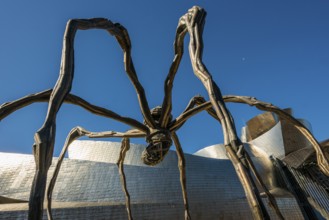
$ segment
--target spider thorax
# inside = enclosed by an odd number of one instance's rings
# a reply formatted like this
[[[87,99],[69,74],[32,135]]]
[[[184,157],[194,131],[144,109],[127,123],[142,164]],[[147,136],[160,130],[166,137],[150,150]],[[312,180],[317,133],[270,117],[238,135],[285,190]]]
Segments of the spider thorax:
[[[154,107],[156,108],[151,109],[151,115],[155,122],[158,128],[154,129],[150,128],[150,133],[146,138],[146,140],[149,144],[142,154],[142,160],[144,164],[152,166],[156,165],[162,161],[168,152],[172,144],[172,140],[171,138],[170,131],[169,130],[165,128],[161,128],[161,126],[159,122],[160,118],[161,118],[162,110],[161,106]],[[170,119],[171,121],[171,117],[170,115]]]

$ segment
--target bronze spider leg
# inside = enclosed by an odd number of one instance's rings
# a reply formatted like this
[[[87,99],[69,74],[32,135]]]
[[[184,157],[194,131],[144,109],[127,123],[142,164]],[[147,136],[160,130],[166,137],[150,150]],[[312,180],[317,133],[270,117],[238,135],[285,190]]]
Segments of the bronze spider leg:
[[[130,142],[129,138],[124,138],[121,143],[121,149],[118,161],[117,160],[117,165],[119,170],[121,185],[122,185],[122,189],[125,194],[126,208],[128,216],[128,219],[130,220],[134,219],[132,218],[131,207],[130,196],[128,191],[127,188],[126,178],[124,172],[124,161],[126,153],[130,148]]]
[[[124,59],[125,69],[136,90],[141,110],[145,120],[149,127],[154,128],[155,124],[150,112],[143,88],[139,82],[131,58],[131,46],[128,33],[124,27],[119,24],[114,24],[109,20],[101,18],[95,18],[93,19],[78,19],[70,20],[67,24],[64,36],[61,67],[58,80],[50,97],[47,114],[45,121],[41,128],[37,131],[34,137],[35,141],[33,148],[36,164],[36,171],[32,186],[29,204],[29,219],[41,219],[42,217],[44,195],[48,170],[52,160],[53,151],[56,126],[56,115],[62,104],[65,98],[70,91],[72,83],[74,71],[74,49],[73,51],[74,37],[77,30],[85,30],[94,28],[99,29],[104,29],[116,37],[117,40],[124,52]]]
[[[204,10],[196,6],[188,11],[188,13],[181,17],[177,28],[174,46],[175,50],[175,57],[167,78],[165,84],[166,95],[163,102],[164,114],[160,120],[163,127],[170,120],[168,119],[171,107],[171,91],[174,79],[183,51],[184,36],[188,31],[190,36],[189,51],[193,69],[195,74],[203,84],[208,92],[212,104],[221,123],[223,130],[224,142],[227,151],[245,191],[249,205],[251,208],[254,218],[259,219],[268,219],[269,216],[261,198],[260,198],[258,190],[252,178],[250,170],[245,158],[244,153],[243,146],[237,137],[233,119],[224,104],[220,90],[202,62],[202,51],[203,47],[202,38],[202,33],[206,14]]]
[[[329,176],[329,164],[327,159],[321,146],[309,130],[302,124],[292,116],[279,108],[269,103],[258,100],[254,97],[229,95],[230,96],[223,96],[223,100],[226,102],[232,102],[246,104],[257,107],[258,109],[275,113],[291,123],[311,142],[315,149],[317,156],[317,163],[323,173]],[[132,126],[146,133],[149,130],[146,126],[135,120],[127,117],[123,117],[107,109],[91,104],[83,99],[73,94],[68,94],[64,101],[66,103],[77,105],[94,114],[114,119]],[[0,106],[0,121],[8,116],[13,112],[36,102],[48,102],[52,89],[49,89],[39,93],[31,94],[17,100],[5,103]],[[178,130],[182,126],[181,122],[187,120],[185,117],[191,114],[193,115],[201,111],[206,110],[214,119],[219,120],[215,112],[211,107],[211,102],[206,102],[204,98],[200,96],[194,96],[191,100],[181,116],[174,121],[179,121],[173,127],[171,122],[171,130]],[[194,111],[189,111],[186,115],[185,112],[194,108]],[[198,107],[193,106],[197,105]]]
[[[314,148],[315,152],[317,156],[317,164],[323,173],[327,176],[329,176],[329,165],[328,158],[325,156],[324,151],[319,143],[310,131],[301,123],[295,118],[286,112],[276,106],[275,106],[270,103],[265,102],[249,96],[244,96],[226,95],[228,96],[223,96],[223,100],[226,102],[245,104],[252,106],[254,106],[259,110],[271,112],[276,114],[295,126],[310,142]],[[170,123],[169,128],[171,132],[176,130],[181,127],[186,120],[196,114],[204,110],[210,109],[212,108],[212,104],[209,100],[193,108],[186,111]]]
[[[274,113],[279,116],[286,120],[297,128],[310,142],[314,148],[315,152],[317,156],[317,163],[322,172],[327,176],[329,176],[329,167],[328,158],[325,156],[324,151],[319,143],[310,131],[301,123],[295,118],[288,113],[276,106],[270,103],[259,100],[258,101],[255,97],[245,96],[227,95],[222,98],[226,102],[245,104],[256,107],[257,109]],[[170,123],[168,127],[171,132],[175,131],[181,127],[185,122],[187,120],[194,115],[204,110],[208,110],[212,108],[212,103],[209,101],[198,104],[196,107],[188,109]]]
[[[179,23],[177,28],[176,31],[174,45],[174,52],[175,54],[174,59],[170,67],[169,72],[165,80],[164,88],[165,92],[164,93],[164,97],[162,105],[162,114],[160,118],[160,122],[161,127],[166,127],[170,121],[170,117],[172,108],[172,91],[174,78],[176,74],[183,55],[184,50],[183,45],[184,47],[184,38],[186,34],[187,31],[185,27]]]
[[[314,148],[317,158],[317,164],[323,173],[327,176],[329,176],[329,161],[328,163],[329,158],[325,157],[324,151],[319,143],[310,131],[301,123],[295,118],[286,112],[276,106],[275,106],[270,103],[265,102],[258,100],[257,99],[253,97],[243,96],[237,96],[231,95],[229,96],[225,96],[224,98],[225,102],[231,102],[238,103],[247,104],[251,106],[254,106],[260,110],[265,111],[273,112],[274,113],[286,120],[295,126],[310,142]]]
[[[267,187],[264,183],[253,163],[248,152],[245,152],[246,159],[256,179],[260,185],[263,189],[269,200],[270,207],[272,207],[279,218],[280,219],[284,219],[284,218],[278,206],[274,197],[270,192]],[[196,96],[191,99],[191,100],[185,110],[184,113],[189,110],[192,110],[195,105],[199,106],[208,102],[201,96]],[[205,109],[208,113],[210,115],[217,120],[219,120],[218,119],[211,105],[208,109]],[[224,95],[224,101],[227,101]]]
[[[247,154],[247,151],[245,156],[249,166],[253,173],[256,179],[260,185],[263,189],[269,201],[269,204],[272,209],[274,209],[274,213],[275,212],[279,219],[284,220],[284,218],[277,203],[275,198],[270,192],[265,184],[262,179],[253,163],[248,152]]]
[[[124,117],[112,111],[105,108],[94,105],[79,97],[73,94],[68,94],[63,101],[66,103],[76,105],[81,107],[93,114],[116,120],[122,122],[142,131],[148,134],[149,130],[145,125],[134,119],[128,117]],[[53,89],[49,89],[38,93],[28,95],[16,100],[2,104],[0,107],[0,121],[8,116],[14,112],[22,108],[37,102],[48,102]]]
[[[125,133],[129,133],[129,137],[144,137],[148,130],[146,126],[135,120],[127,117],[123,117],[110,110],[94,105],[93,105],[81,98],[72,94],[68,94],[63,102],[72,104],[77,105],[94,114],[113,119],[128,124],[140,130],[131,130]],[[51,89],[41,92],[37,93],[28,95],[17,100],[5,103],[0,106],[0,120],[5,118],[14,112],[20,109],[36,102],[48,102],[52,91]],[[50,183],[47,190],[47,214],[49,219],[53,219],[51,211],[51,197],[52,193],[61,164],[67,150],[68,144],[60,156]],[[102,137],[107,136],[105,137],[115,136],[122,137],[125,135],[123,133],[115,132],[110,132],[92,133],[85,130],[80,127],[80,133],[88,133],[91,138],[99,135]],[[75,139],[77,139],[77,136],[73,137],[79,129],[77,127],[71,131],[72,135],[70,143]],[[125,194],[129,193],[125,189]],[[124,175],[123,170],[122,173]]]
[[[236,103],[247,104],[251,106],[254,106],[260,110],[264,111],[268,111],[274,113],[283,118],[296,127],[310,142],[314,148],[317,156],[317,163],[322,172],[329,177],[329,169],[328,158],[326,157],[322,148],[318,141],[317,141],[313,135],[305,126],[292,116],[286,112],[270,103],[258,100],[254,97],[229,95],[230,96],[223,96],[223,100],[226,102],[231,102]],[[180,128],[189,118],[198,113],[204,110],[212,111],[213,106],[210,101],[205,102],[205,101],[202,97],[196,96],[190,102],[188,106],[184,112],[178,117],[169,124],[169,131],[173,132]],[[246,155],[246,159],[250,166],[256,178],[263,187],[264,191],[267,195],[270,203],[273,208],[280,219],[283,218],[273,196],[268,191],[266,187],[257,173],[255,167],[248,161],[251,161],[249,155]],[[193,108],[193,104],[196,104],[197,106]]]
[[[182,114],[172,122],[175,122],[172,124],[175,129],[176,130],[183,126],[187,119],[200,112],[206,110],[210,116],[212,116],[214,119],[219,120],[211,104],[211,102],[207,102],[202,96],[198,95],[199,96],[194,96],[190,101]],[[246,151],[245,153],[246,159],[256,179],[263,189],[269,200],[270,207],[272,207],[279,218],[280,219],[284,219],[284,218],[277,204],[275,199],[266,186],[257,171],[254,165],[251,160],[250,156]],[[197,108],[194,106],[199,106],[202,108]],[[179,126],[174,126],[175,123],[179,124],[177,125]],[[184,117],[185,113],[188,117]],[[183,118],[184,122],[181,122]]]
[[[182,194],[184,203],[185,214],[185,220],[189,220],[191,219],[189,209],[188,199],[187,195],[186,184],[186,165],[185,160],[184,153],[181,146],[179,139],[175,131],[171,133],[176,149],[176,151],[178,158],[178,166],[180,173],[180,181],[182,190]]]
[[[59,157],[53,174],[47,189],[47,211],[48,219],[53,219],[52,217],[51,208],[52,198],[52,194],[61,166],[62,163],[69,146],[73,141],[83,136],[86,136],[90,138],[118,137],[131,138],[138,138],[145,137],[145,134],[136,129],[130,130],[124,133],[112,131],[98,132],[91,132],[81,127],[74,127],[70,132],[66,140],[62,150]]]
[[[109,118],[115,119],[116,120],[127,124],[136,128],[145,133],[147,133],[148,129],[146,126],[135,120],[127,117],[123,117],[114,112],[104,108],[94,105],[93,105],[81,98],[72,94],[68,94],[65,99],[64,102],[72,104],[77,105],[94,114]],[[5,103],[0,106],[0,120],[5,118],[14,112],[20,109],[36,102],[48,102],[52,91],[51,89],[41,92],[37,93],[28,95],[17,100]],[[50,204],[48,208],[48,212],[52,212],[50,208],[51,204]],[[48,198],[48,204],[51,203],[51,195],[50,196],[50,201]],[[52,219],[51,214],[48,213],[49,219]],[[63,158],[64,156],[66,154],[63,154]],[[51,188],[48,188],[48,192],[49,190]],[[137,132],[136,135],[137,137]]]

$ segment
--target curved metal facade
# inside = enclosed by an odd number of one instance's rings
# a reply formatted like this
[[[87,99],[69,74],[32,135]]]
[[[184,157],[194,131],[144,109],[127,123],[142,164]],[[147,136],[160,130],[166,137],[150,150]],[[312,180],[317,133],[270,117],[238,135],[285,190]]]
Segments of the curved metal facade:
[[[314,153],[313,148],[303,139],[299,135],[294,128],[269,113],[265,113],[254,118],[248,122],[242,133],[242,139],[256,166],[265,183],[276,199],[280,209],[286,219],[301,219],[305,218],[314,219],[328,218],[329,208],[329,181],[327,177],[323,177],[316,166],[311,165],[306,168],[301,169],[301,164],[311,159]],[[64,160],[53,194],[53,214],[55,219],[127,219],[124,197],[121,186],[117,164],[121,143],[94,141],[74,141],[69,148],[69,158]],[[215,145],[204,148],[192,155],[186,154],[187,189],[192,219],[253,219],[242,187],[231,163],[227,158],[223,145]],[[127,180],[127,187],[131,197],[132,211],[134,219],[184,219],[183,201],[179,178],[178,164],[176,152],[170,151],[162,163],[154,167],[150,167],[143,164],[140,158],[145,146],[141,145],[131,144],[131,148],[127,153],[124,167]],[[27,206],[33,175],[35,171],[35,163],[32,155],[0,153],[0,219],[27,219]],[[267,207],[272,220],[277,218],[273,210]],[[53,172],[57,159],[54,159],[49,175]],[[268,204],[267,198],[263,196],[264,204]]]
[[[115,163],[120,147],[119,143],[86,141],[77,141],[71,146],[70,159],[65,159],[55,187],[53,196],[54,204],[54,218],[67,219],[72,218],[72,213],[76,213],[75,219],[83,219],[91,213],[95,213],[92,219],[104,219],[104,216],[116,216],[111,219],[127,219],[124,203],[124,195],[122,191],[117,167]],[[233,168],[229,160],[220,160],[186,154],[187,172],[187,186],[192,218],[197,219],[253,219],[242,188]],[[132,145],[131,150],[127,152],[125,170],[129,192],[131,196],[132,206],[132,212],[135,219],[183,219],[183,202],[179,179],[179,174],[177,166],[177,157],[175,152],[171,151],[160,166],[147,167],[141,163],[139,158],[144,147],[140,145]],[[0,158],[19,161],[14,168],[11,163],[11,169],[1,169],[1,182],[2,190],[1,194],[7,197],[24,200],[28,199],[31,184],[35,165],[32,156],[2,153]],[[301,213],[295,200],[291,195],[287,194],[283,197],[278,198],[278,204],[287,218],[302,218]],[[7,204],[1,208],[0,219],[8,215],[15,216],[19,219],[24,219],[26,215],[27,204],[22,203],[18,204]],[[268,208],[272,216],[276,215]],[[92,150],[92,154],[84,153]],[[9,211],[13,209],[22,211]],[[0,159],[2,164],[4,160]],[[63,206],[68,208],[64,210]],[[53,165],[50,172],[52,173]],[[101,158],[99,162],[97,158]]]
[[[264,176],[268,181],[266,183],[273,183],[267,186],[271,189],[282,186],[289,190],[295,197],[305,218],[313,219],[315,218],[324,219],[329,219],[329,177],[325,176],[319,169],[316,164],[315,151],[311,144],[301,133],[301,132],[288,122],[270,113],[265,113],[257,116],[247,122],[247,126],[243,130],[242,137],[250,146],[253,155],[261,155],[262,161],[267,161],[266,163],[273,167],[273,172],[269,172],[270,175]],[[303,119],[298,120],[311,131],[311,124]],[[288,109],[288,112],[292,113],[291,109]]]

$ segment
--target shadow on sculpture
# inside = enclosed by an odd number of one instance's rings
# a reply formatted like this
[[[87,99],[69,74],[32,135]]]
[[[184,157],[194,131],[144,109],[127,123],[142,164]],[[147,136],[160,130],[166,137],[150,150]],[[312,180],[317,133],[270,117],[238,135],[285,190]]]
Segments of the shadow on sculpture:
[[[207,111],[215,120],[219,121],[223,129],[224,142],[227,153],[236,171],[245,192],[250,208],[255,219],[269,219],[269,215],[259,194],[255,180],[261,185],[270,202],[270,206],[274,209],[279,219],[284,219],[274,198],[267,189],[237,135],[233,119],[224,102],[231,102],[247,104],[256,107],[261,110],[273,112],[293,124],[312,144],[316,153],[318,166],[325,175],[329,176],[329,164],[320,145],[307,128],[302,125],[299,121],[284,111],[268,103],[260,101],[252,97],[240,96],[222,96],[219,88],[212,78],[202,61],[202,54],[203,46],[202,35],[206,13],[202,8],[195,6],[179,19],[174,45],[174,58],[165,81],[165,94],[162,106],[150,109],[143,88],[138,79],[131,57],[131,42],[127,31],[122,25],[103,18],[83,19],[73,19],[68,22],[65,30],[61,65],[58,81],[53,89],[29,95],[17,100],[1,105],[0,110],[0,120],[19,109],[36,102],[48,102],[48,109],[44,124],[35,134],[34,139],[33,152],[36,164],[36,171],[33,182],[29,202],[28,219],[42,219],[44,197],[47,196],[47,210],[48,218],[52,219],[51,207],[52,193],[60,167],[70,143],[80,137],[85,136],[90,138],[113,137],[122,137],[122,149],[117,164],[119,169],[123,191],[125,195],[128,218],[132,220],[132,213],[130,207],[130,198],[126,184],[123,164],[126,151],[130,149],[129,138],[145,138],[148,145],[142,155],[143,162],[148,165],[155,165],[161,162],[173,143],[176,147],[185,214],[185,219],[190,219],[188,197],[186,189],[185,158],[176,132],[189,118],[202,111]],[[74,72],[74,40],[77,30],[87,30],[90,29],[103,29],[116,38],[124,54],[124,63],[125,69],[136,91],[141,111],[145,122],[140,122],[131,118],[122,116],[108,109],[93,105],[77,96],[70,93]],[[63,102],[77,105],[95,114],[122,122],[134,128],[125,132],[108,131],[102,132],[92,132],[80,127],[73,128],[68,136],[56,166],[55,170],[48,187],[46,187],[47,174],[52,161],[56,128],[56,116]],[[183,48],[184,38],[187,33],[190,35],[189,52],[194,73],[199,79],[207,90],[209,97],[209,102],[200,96],[193,97],[183,112],[174,119],[171,114],[172,106],[172,89],[175,76],[183,54]]]

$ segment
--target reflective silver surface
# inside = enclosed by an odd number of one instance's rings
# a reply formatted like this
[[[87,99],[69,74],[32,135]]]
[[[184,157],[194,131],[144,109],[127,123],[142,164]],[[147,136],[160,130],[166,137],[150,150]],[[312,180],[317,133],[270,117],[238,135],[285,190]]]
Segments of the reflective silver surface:
[[[116,162],[120,145],[116,143],[87,141],[75,141],[70,150],[70,158],[64,161],[53,195],[54,205],[54,218],[69,219],[72,213],[81,213],[81,219],[95,212],[94,219],[103,219],[105,215],[115,215],[115,219],[126,219],[126,214],[124,206],[124,195],[121,188],[117,166],[112,162]],[[229,160],[212,159],[186,154],[187,172],[187,187],[191,210],[192,219],[248,219],[252,218],[242,187]],[[139,160],[144,147],[140,145],[132,145],[131,150],[127,152],[125,170],[129,192],[131,196],[132,206],[132,212],[135,219],[183,219],[184,210],[177,166],[177,155],[172,150],[160,165],[153,167],[147,167]],[[10,170],[0,169],[1,181],[1,194],[13,198],[27,200],[33,175],[34,165],[33,157],[28,155],[1,153],[1,158],[7,158],[11,161],[21,161]],[[294,198],[287,195],[278,199],[278,203],[284,215],[289,219],[294,219],[302,217]],[[16,204],[16,208],[24,211],[13,211],[9,214],[21,219],[25,219],[27,205]],[[3,211],[13,209],[12,205],[0,205],[0,219],[9,213]],[[1,169],[5,165],[4,160],[0,158]],[[93,154],[85,154],[92,148]],[[269,208],[271,215],[275,218],[273,211]],[[72,208],[63,210],[63,206]],[[97,161],[98,155],[101,161]],[[50,172],[54,171],[52,166]],[[99,213],[103,214],[97,217]]]
[[[272,115],[267,113],[253,118],[242,131],[242,140],[264,182],[276,200],[281,211],[286,219],[316,218],[321,219],[329,218],[329,179],[321,173],[314,162],[314,151],[309,144],[294,128]],[[121,143],[94,141],[74,141],[69,148],[69,158],[64,160],[53,194],[53,213],[55,219],[127,219],[124,196],[121,186],[117,164]],[[227,158],[223,145],[218,144],[201,149],[193,155],[186,154],[187,191],[192,219],[251,219],[252,217],[243,189],[231,163]],[[170,151],[162,163],[152,167],[146,166],[140,159],[145,146],[131,143],[131,148],[127,153],[124,167],[127,180],[127,187],[131,197],[132,214],[135,219],[184,219],[184,211],[182,194],[179,179],[178,162],[176,152]],[[35,168],[33,156],[20,154],[0,153],[0,219],[27,219],[27,201],[29,197],[30,189]],[[267,207],[272,219],[278,219],[272,209]],[[264,203],[268,204],[267,198],[260,189]],[[50,169],[50,175],[53,173],[56,157]],[[322,143],[326,146],[327,140]]]
[[[284,120],[282,120],[274,115],[268,113],[264,113],[255,117],[248,122],[246,127],[242,131],[242,139],[246,141],[250,144],[250,150],[259,158],[264,167],[273,167],[268,175],[262,175],[271,190],[280,188],[280,178],[277,171],[278,167],[274,167],[273,161],[277,159],[281,161],[282,167],[285,171],[281,170],[282,178],[285,178],[294,189],[290,192],[299,200],[301,204],[306,204],[303,211],[305,215],[313,216],[312,211],[319,218],[329,219],[329,178],[322,173],[318,168],[316,164],[315,151],[311,144],[296,128]],[[303,119],[297,119],[310,130],[312,129],[310,123]],[[260,128],[267,127],[265,132]]]

